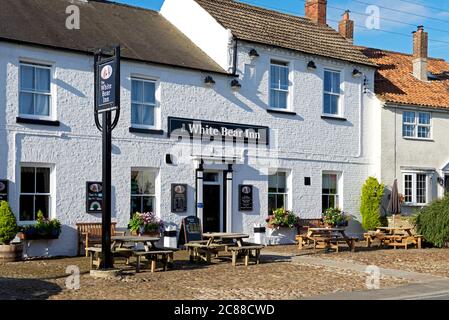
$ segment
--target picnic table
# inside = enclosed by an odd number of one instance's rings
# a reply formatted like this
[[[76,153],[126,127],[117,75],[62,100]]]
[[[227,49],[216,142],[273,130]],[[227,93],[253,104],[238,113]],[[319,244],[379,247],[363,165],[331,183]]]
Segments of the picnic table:
[[[212,233],[204,233],[202,237],[208,240],[206,244],[209,245],[215,242],[225,242],[227,243],[234,242],[238,245],[236,246],[242,247],[243,245],[243,239],[249,238],[249,235],[240,233],[228,233],[216,232]]]
[[[152,249],[157,249],[156,244],[154,244],[160,240],[160,238],[159,237],[137,236],[115,236],[111,237],[112,242],[113,240],[112,247],[113,248],[123,248],[126,243],[132,243],[136,244],[141,243],[144,245],[144,250],[148,252]]]
[[[378,227],[375,232],[369,232],[364,234],[367,246],[370,247],[374,239],[378,239],[381,245],[386,244],[384,245],[393,246],[395,250],[398,247],[403,247],[408,250],[408,245],[413,244],[419,249],[423,248],[422,247],[422,236],[414,234],[413,235],[412,228],[408,227]]]
[[[304,244],[308,244],[313,243],[314,250],[319,249],[335,249],[338,253],[340,244],[345,244],[349,247],[351,251],[355,251],[355,246],[356,238],[348,237],[345,232],[345,228],[308,228],[307,234],[303,235],[299,235],[295,238],[298,242],[298,248],[299,250],[303,249]]]

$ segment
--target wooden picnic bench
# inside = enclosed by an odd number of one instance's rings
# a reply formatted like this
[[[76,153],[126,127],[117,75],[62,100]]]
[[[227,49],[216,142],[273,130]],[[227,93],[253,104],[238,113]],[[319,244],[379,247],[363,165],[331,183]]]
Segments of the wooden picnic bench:
[[[402,247],[407,250],[409,245],[415,245],[416,248],[421,249],[423,236],[421,235],[416,235],[412,233],[411,228],[380,227],[374,232],[370,232],[363,234],[366,242],[366,246],[370,247],[374,240],[379,240],[381,246],[384,245],[391,246],[395,249],[398,247]]]
[[[90,259],[90,264],[91,268],[97,267],[95,268],[99,269],[100,268],[102,260],[101,255],[102,251],[101,247],[96,246],[94,247],[90,247],[86,248],[86,254]],[[126,265],[127,263],[128,265],[130,256],[132,256],[133,252],[133,250],[128,248],[120,248],[112,250],[113,257],[114,261],[117,258],[125,258],[126,260]]]
[[[152,273],[156,271],[157,263],[159,261],[161,261],[163,265],[163,271],[167,271],[168,264],[173,258],[174,251],[170,250],[155,250],[151,251],[134,251],[133,254],[136,258],[136,273],[140,273],[141,259],[143,257],[145,257],[147,261],[151,261],[151,271]]]
[[[245,267],[249,265],[250,258],[254,258],[256,264],[260,264],[260,252],[264,247],[263,245],[249,244],[251,245],[246,244],[242,246],[232,246],[227,249],[232,253],[232,265],[235,267],[237,263],[237,258],[242,256],[244,257],[244,261]]]
[[[199,261],[203,260],[208,263],[212,262],[211,261],[212,255],[218,256],[219,251],[225,251],[225,246],[221,244],[217,243],[212,243],[210,244],[198,242],[189,242],[183,246],[189,250],[189,254],[190,262]]]
[[[356,242],[358,241],[358,238],[346,236],[344,228],[309,228],[306,234],[298,235],[296,239],[298,243],[298,249],[302,250],[305,245],[313,244],[314,250],[319,249],[333,249],[339,252],[340,245],[345,245],[349,247],[351,251],[355,251]]]
[[[77,228],[78,238],[78,254],[82,256],[81,249],[84,248],[85,250],[85,256],[88,257],[89,255],[87,248],[92,247],[96,244],[101,244],[102,238],[102,223],[94,223],[88,222],[90,223],[76,223]],[[111,226],[111,236],[125,235],[125,231],[116,231],[116,223],[112,221]]]

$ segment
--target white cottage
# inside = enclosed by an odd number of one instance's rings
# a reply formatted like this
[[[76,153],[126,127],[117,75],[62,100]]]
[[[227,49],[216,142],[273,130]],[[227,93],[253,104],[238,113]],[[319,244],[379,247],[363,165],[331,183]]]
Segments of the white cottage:
[[[352,44],[351,22],[346,15],[340,26],[340,33],[326,25],[326,0],[310,0],[306,2],[307,17],[301,18],[228,0],[166,0],[160,13],[105,1],[33,0],[0,1],[0,180],[7,180],[9,202],[20,224],[34,223],[38,209],[48,217],[60,219],[64,227],[59,240],[31,244],[29,254],[42,255],[47,248],[50,255],[75,255],[77,251],[76,223],[101,221],[101,214],[92,212],[86,202],[87,183],[101,181],[101,135],[95,126],[93,112],[93,49],[118,43],[122,46],[121,89],[121,119],[113,134],[112,166],[113,216],[119,227],[126,227],[133,212],[153,211],[168,224],[179,225],[183,217],[194,215],[202,219],[204,231],[244,232],[252,235],[254,223],[264,224],[269,210],[282,207],[292,210],[303,219],[319,219],[326,208],[336,205],[355,217],[350,226],[353,234],[360,231],[359,202],[361,186],[366,178],[376,172],[375,150],[370,143],[375,127],[371,120],[375,113],[371,107],[375,65]],[[80,8],[80,29],[66,29],[66,7],[73,4]],[[241,191],[252,190],[252,205],[240,203]]]

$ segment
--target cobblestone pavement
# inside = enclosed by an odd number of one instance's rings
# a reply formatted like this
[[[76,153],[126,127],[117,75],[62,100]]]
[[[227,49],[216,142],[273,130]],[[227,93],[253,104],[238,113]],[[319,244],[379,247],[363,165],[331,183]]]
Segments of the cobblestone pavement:
[[[256,265],[232,267],[229,257],[216,260],[210,265],[189,263],[186,251],[175,253],[175,263],[173,269],[166,272],[152,273],[146,270],[136,275],[132,268],[126,267],[122,276],[117,279],[94,279],[88,274],[89,270],[88,259],[83,257],[39,260],[0,264],[0,299],[166,299],[295,299],[317,295],[365,289],[366,274],[330,268],[310,266],[292,262],[289,257],[296,248],[289,246],[287,247],[271,247],[267,248],[260,265]],[[80,268],[81,273],[79,290],[66,289],[66,267],[74,264]],[[383,278],[382,282],[384,287],[394,287],[409,283],[403,279]],[[278,255],[269,252],[280,251]]]

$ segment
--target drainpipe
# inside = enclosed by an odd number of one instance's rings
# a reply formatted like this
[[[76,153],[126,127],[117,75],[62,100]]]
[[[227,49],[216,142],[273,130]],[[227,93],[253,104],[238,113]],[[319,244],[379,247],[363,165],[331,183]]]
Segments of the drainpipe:
[[[233,58],[233,64],[232,71],[232,75],[237,76],[236,71],[237,73],[237,60],[238,56],[237,52],[238,46],[238,39],[234,37],[233,39],[234,41]]]

